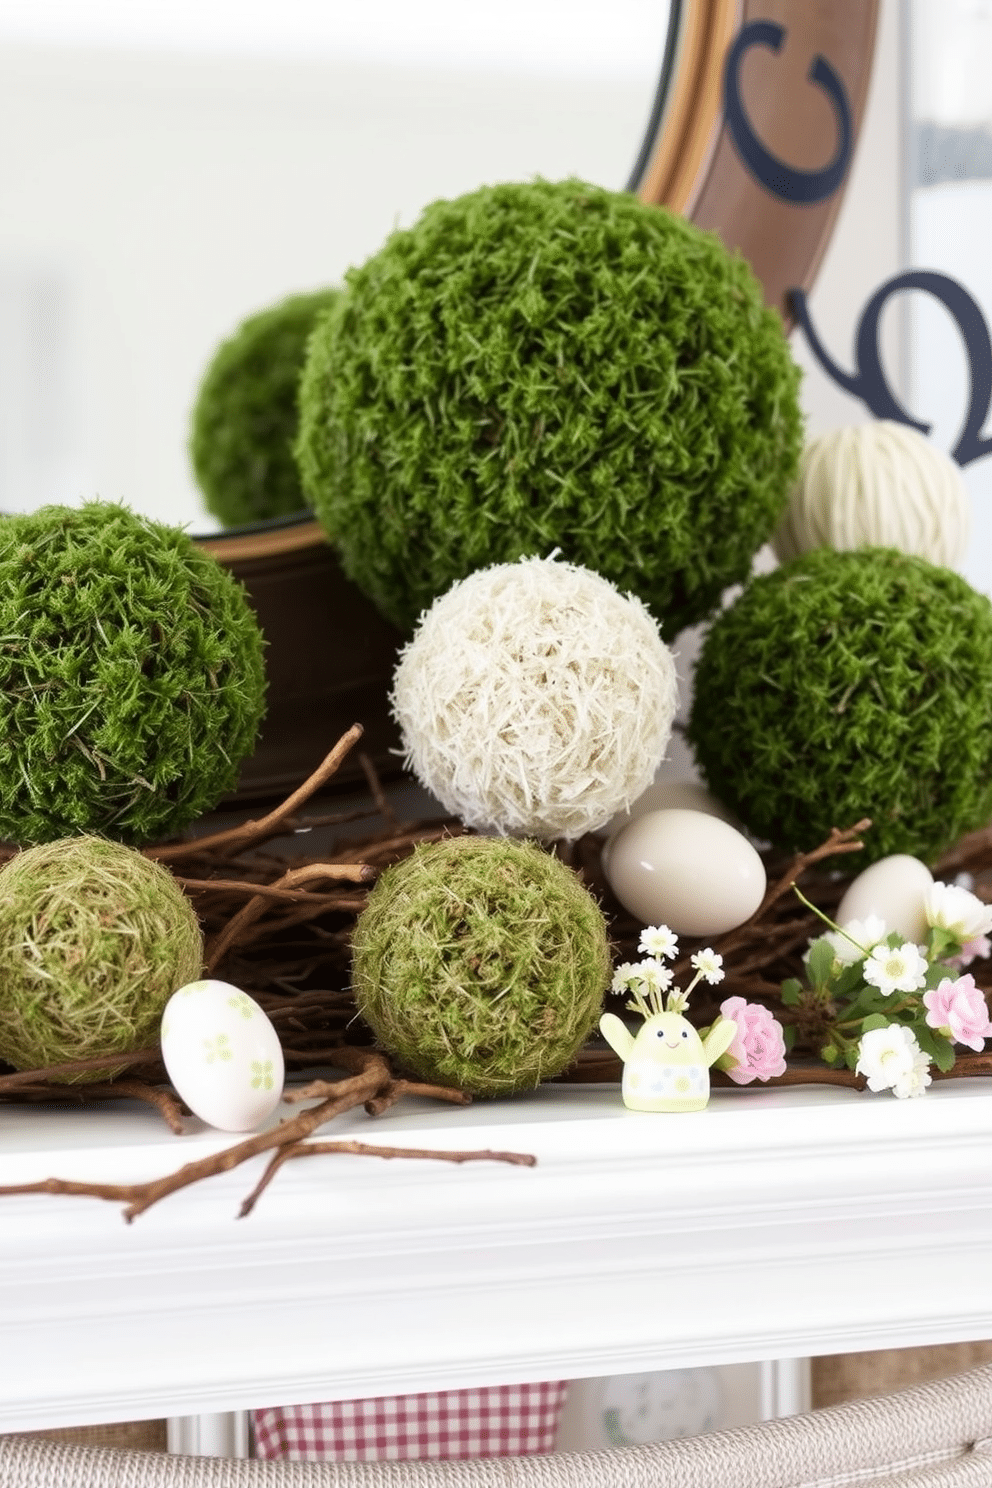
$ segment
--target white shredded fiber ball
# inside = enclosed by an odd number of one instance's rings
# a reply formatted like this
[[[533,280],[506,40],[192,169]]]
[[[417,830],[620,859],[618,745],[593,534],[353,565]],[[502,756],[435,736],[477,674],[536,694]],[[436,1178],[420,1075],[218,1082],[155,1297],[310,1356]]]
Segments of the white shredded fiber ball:
[[[959,564],[969,539],[971,503],[958,465],[917,430],[896,422],[883,420],[836,430],[810,442],[802,456],[797,483],[784,516],[771,542],[776,555],[782,563],[820,546],[846,551],[864,546],[889,546],[949,568]]]
[[[402,731],[408,766],[449,811],[474,828],[551,839],[572,839],[601,826],[645,791],[665,753],[677,704],[677,680],[674,661],[645,605],[597,574],[550,557],[491,566],[457,582],[424,613],[414,636],[401,653],[392,690],[393,711]]]

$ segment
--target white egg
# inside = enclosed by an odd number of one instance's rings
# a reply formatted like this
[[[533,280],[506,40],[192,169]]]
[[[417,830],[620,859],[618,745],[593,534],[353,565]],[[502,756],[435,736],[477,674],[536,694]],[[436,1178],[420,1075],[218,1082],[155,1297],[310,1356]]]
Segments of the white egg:
[[[232,984],[216,980],[202,980],[185,985],[172,995],[164,1010],[161,1029],[162,1056],[172,1085],[191,1111],[209,1125],[226,1131],[243,1132],[256,1129],[270,1116],[281,1098],[284,1080],[284,1063],[281,1045],[271,1021],[257,1002]]]
[[[626,811],[616,814],[602,830],[608,835],[603,848],[604,873],[608,873],[608,866],[613,843],[620,832],[634,820],[652,811],[674,808],[698,811],[715,816],[735,826],[737,822],[728,811],[707,789],[701,782],[690,780],[656,780]]]
[[[714,937],[739,925],[754,913],[766,892],[766,874],[759,854],[743,835],[720,818],[697,810],[674,808],[651,811],[635,819],[612,839],[603,870],[619,901],[643,924],[666,924],[679,935]]]
[[[922,942],[927,934],[927,924],[924,909],[925,896],[933,883],[932,874],[923,862],[909,855],[895,854],[877,861],[856,877],[845,892],[837,911],[836,920],[841,927],[853,920],[863,921],[872,913],[884,921],[887,931],[896,931],[914,944]]]

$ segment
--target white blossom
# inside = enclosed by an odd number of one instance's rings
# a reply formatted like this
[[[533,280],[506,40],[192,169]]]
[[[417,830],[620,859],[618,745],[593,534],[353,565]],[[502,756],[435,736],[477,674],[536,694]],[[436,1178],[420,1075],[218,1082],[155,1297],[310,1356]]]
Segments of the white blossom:
[[[671,986],[673,979],[673,972],[656,959],[650,958],[641,961],[634,969],[639,976],[645,991],[664,992]]]
[[[897,992],[907,993],[919,990],[925,986],[928,963],[917,946],[908,941],[894,948],[882,943],[876,946],[864,963],[864,980],[887,995]]]
[[[839,931],[826,931],[823,936],[833,948],[835,960],[843,966],[852,965],[886,938],[887,930],[884,921],[876,915],[870,914],[864,920],[852,919],[846,922]]]
[[[710,984],[716,984],[723,980],[725,974],[722,969],[723,957],[709,948],[705,948],[691,956],[691,964],[699,974]]]
[[[630,962],[624,962],[617,966],[614,972],[611,985],[613,993],[621,994],[632,990],[633,984],[639,979],[640,973],[637,965]]]
[[[856,1073],[865,1076],[869,1089],[878,1092],[891,1089],[896,1097],[902,1099],[923,1095],[932,1080],[927,1057],[922,1051],[912,1030],[899,1024],[893,1024],[864,1033],[859,1043]]]
[[[677,952],[678,942],[677,937],[668,926],[664,925],[646,927],[642,932],[638,945],[638,950],[651,958],[665,957],[669,959],[674,958]]]
[[[924,910],[927,922],[931,927],[946,930],[963,942],[974,940],[992,931],[992,906],[987,905],[962,886],[937,881],[927,891],[924,902]]]

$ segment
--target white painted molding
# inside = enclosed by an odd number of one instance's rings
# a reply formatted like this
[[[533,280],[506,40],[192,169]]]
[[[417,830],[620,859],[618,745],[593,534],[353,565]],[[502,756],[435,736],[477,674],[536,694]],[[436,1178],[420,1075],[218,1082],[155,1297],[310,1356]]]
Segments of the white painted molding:
[[[260,1405],[550,1378],[575,1378],[992,1337],[992,1270],[987,1263],[992,1207],[992,1081],[947,1082],[910,1102],[828,1088],[717,1091],[706,1111],[686,1116],[627,1113],[614,1088],[546,1088],[529,1098],[454,1110],[410,1103],[373,1122],[358,1111],[336,1122],[335,1135],[422,1146],[511,1148],[536,1154],[537,1168],[320,1158],[286,1166],[248,1220],[233,1217],[261,1170],[260,1160],[173,1196],[127,1227],[112,1203],[50,1196],[0,1197],[0,1328],[11,1369],[0,1372],[0,1431],[167,1416],[212,1415]],[[122,1181],[159,1175],[232,1141],[202,1130],[176,1140],[145,1110],[7,1107],[0,1122],[0,1183],[56,1176]],[[779,1376],[767,1396],[781,1405],[791,1390]],[[966,1285],[934,1286],[934,1275],[964,1277]]]

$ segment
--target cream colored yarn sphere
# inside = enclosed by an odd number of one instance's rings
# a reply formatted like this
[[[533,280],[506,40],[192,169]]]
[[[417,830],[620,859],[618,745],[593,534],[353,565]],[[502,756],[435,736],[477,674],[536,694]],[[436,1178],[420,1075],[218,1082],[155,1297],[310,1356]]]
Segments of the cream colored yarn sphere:
[[[969,496],[957,464],[916,430],[897,422],[879,421],[839,429],[810,442],[801,459],[798,481],[785,514],[771,542],[776,555],[782,563],[820,546],[847,551],[864,546],[889,546],[949,568],[959,564],[969,538],[970,512]]]
[[[403,650],[394,676],[392,706],[403,736],[408,766],[448,810],[473,828],[550,839],[573,839],[602,825],[646,790],[665,751],[678,701],[675,664],[646,606],[594,572],[552,558],[529,558],[480,570],[456,583],[423,614],[414,637]]]

